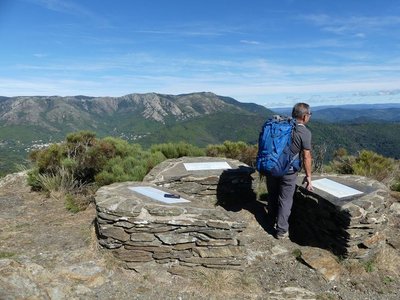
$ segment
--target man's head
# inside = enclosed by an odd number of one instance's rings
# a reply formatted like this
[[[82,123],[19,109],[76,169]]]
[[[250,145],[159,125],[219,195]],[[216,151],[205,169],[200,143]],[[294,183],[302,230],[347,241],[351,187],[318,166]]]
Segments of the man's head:
[[[293,108],[292,113],[292,117],[296,119],[299,122],[304,124],[308,122],[311,116],[310,106],[308,104],[304,103],[297,103]]]

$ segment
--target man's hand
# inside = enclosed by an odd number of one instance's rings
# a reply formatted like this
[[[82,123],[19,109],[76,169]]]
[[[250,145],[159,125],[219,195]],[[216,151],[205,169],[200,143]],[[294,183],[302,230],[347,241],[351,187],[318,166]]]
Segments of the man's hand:
[[[305,176],[303,180],[302,184],[306,183],[306,188],[308,191],[312,191],[314,190],[312,184],[311,176]]]

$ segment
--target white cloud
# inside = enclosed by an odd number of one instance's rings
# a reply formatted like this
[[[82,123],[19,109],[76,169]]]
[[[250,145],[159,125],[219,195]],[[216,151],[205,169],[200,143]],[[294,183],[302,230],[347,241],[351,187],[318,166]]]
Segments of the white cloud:
[[[361,16],[339,17],[334,17],[329,15],[323,14],[311,14],[309,15],[303,15],[298,17],[299,19],[307,21],[317,26],[321,27],[322,30],[340,35],[350,33],[354,34],[358,37],[365,37],[365,32],[378,31],[389,28],[397,28],[400,24],[400,16],[381,16],[377,17],[373,16]]]
[[[44,58],[48,56],[47,54],[43,53],[34,53],[33,56],[37,58]]]
[[[102,27],[110,27],[108,20],[98,15],[92,11],[88,9],[82,5],[69,0],[27,0],[34,4],[42,7],[46,9],[60,13],[71,15],[79,17],[83,19],[87,19]]]
[[[82,6],[67,0],[31,0],[29,1],[33,3],[53,11],[64,13],[75,15],[91,15],[93,14]]]
[[[23,95],[73,95],[82,94],[92,96],[118,96],[135,92],[155,92],[171,94],[189,93],[196,91],[210,91],[221,95],[230,96],[242,101],[255,101],[260,102],[267,97],[280,97],[287,94],[298,95],[320,93],[335,93],[363,91],[396,90],[400,85],[400,63],[389,62],[385,64],[349,64],[345,65],[324,63],[303,65],[278,63],[265,59],[196,59],[192,57],[176,57],[153,55],[148,53],[132,52],[124,55],[104,56],[105,57],[69,61],[65,60],[59,61],[52,59],[52,63],[46,65],[46,60],[33,64],[19,64],[8,69],[22,71],[17,79],[12,80],[8,77],[0,78],[0,90],[4,96]],[[357,52],[351,53],[347,55],[357,55]],[[40,73],[40,77],[35,76]]]
[[[260,45],[261,43],[257,41],[249,40],[240,40],[240,43],[254,45]]]
[[[356,33],[354,36],[354,37],[361,38],[365,38],[366,36],[366,34],[364,33],[358,32],[360,33]]]

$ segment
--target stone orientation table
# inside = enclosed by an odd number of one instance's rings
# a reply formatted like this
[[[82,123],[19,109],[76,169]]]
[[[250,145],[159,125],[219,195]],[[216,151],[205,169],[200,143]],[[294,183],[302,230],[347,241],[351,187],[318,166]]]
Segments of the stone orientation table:
[[[389,192],[385,186],[377,181],[360,176],[346,175],[331,175],[327,176],[313,177],[314,192],[307,191],[302,184],[303,176],[298,177],[298,188],[294,200],[290,222],[290,233],[292,240],[300,244],[325,248],[340,256],[355,258],[364,258],[372,255],[379,245],[385,242],[385,236],[383,232],[387,221]]]
[[[239,237],[247,226],[230,204],[235,203],[239,208],[255,202],[255,195],[252,184],[254,169],[237,160],[211,157],[183,157],[178,159],[167,160],[156,166],[145,178],[143,182],[131,182],[117,183],[99,188],[95,197],[97,216],[96,220],[99,242],[103,247],[108,249],[129,268],[134,269],[146,263],[188,266],[203,266],[213,268],[243,268],[246,246]],[[311,192],[307,191],[301,183],[303,176],[299,175],[290,221],[290,241],[306,246],[313,246],[326,249],[341,257],[366,258],[373,254],[385,240],[384,230],[387,225],[390,193],[384,185],[374,180],[358,176],[344,175],[314,176],[313,181],[315,189]]]
[[[143,182],[124,182],[102,187],[97,192],[95,198],[97,213],[97,229],[100,244],[111,251],[128,268],[135,269],[138,265],[148,262],[156,262],[162,264],[168,264],[173,263],[185,266],[203,266],[213,268],[239,268],[243,261],[243,248],[237,236],[247,225],[236,218],[235,214],[202,199],[184,193]],[[165,194],[171,194],[177,197],[165,197]]]

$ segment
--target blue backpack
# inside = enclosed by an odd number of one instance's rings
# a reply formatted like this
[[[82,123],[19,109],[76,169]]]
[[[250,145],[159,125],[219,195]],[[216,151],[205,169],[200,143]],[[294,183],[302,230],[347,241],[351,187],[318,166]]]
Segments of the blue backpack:
[[[293,158],[290,149],[292,141],[292,132],[296,125],[296,120],[291,118],[286,118],[279,116],[274,116],[274,117],[266,121],[263,126],[259,136],[258,151],[256,162],[256,167],[259,172],[264,175],[271,175],[277,177],[283,176],[289,172],[295,172],[301,169],[301,162],[297,153]]]

